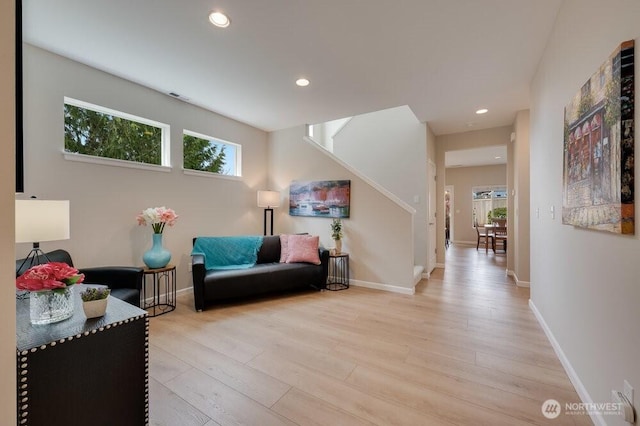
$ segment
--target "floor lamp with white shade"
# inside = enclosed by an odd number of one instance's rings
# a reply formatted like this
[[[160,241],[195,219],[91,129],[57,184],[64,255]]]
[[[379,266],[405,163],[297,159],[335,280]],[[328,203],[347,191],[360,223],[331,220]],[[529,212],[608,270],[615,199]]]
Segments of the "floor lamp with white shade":
[[[264,235],[267,236],[267,212],[270,212],[271,216],[270,227],[270,235],[273,235],[273,209],[279,207],[280,203],[280,193],[276,191],[260,190],[257,193],[257,203],[258,207],[264,208]]]

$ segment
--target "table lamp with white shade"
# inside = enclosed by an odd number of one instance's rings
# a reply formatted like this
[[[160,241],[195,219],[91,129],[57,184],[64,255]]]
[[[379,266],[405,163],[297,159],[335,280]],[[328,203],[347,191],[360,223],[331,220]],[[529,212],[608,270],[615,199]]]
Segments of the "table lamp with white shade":
[[[46,254],[40,249],[39,242],[65,240],[70,239],[69,200],[49,200],[29,199],[29,200],[15,200],[15,243],[33,243],[31,250],[16,272],[22,271],[25,265],[29,268],[40,263],[41,256],[48,262]]]

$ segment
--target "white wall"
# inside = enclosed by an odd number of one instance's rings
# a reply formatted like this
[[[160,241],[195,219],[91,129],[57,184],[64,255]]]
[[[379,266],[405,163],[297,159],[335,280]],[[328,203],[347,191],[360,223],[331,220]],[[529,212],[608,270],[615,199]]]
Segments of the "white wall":
[[[583,398],[598,402],[611,401],[611,389],[621,390],[624,378],[636,388],[635,409],[640,413],[640,331],[640,242],[638,236],[625,236],[576,228],[561,224],[563,157],[563,108],[591,75],[621,42],[636,38],[636,98],[635,122],[637,128],[640,121],[638,96],[639,66],[638,48],[640,31],[640,2],[633,0],[565,0],[559,12],[555,26],[532,84],[531,121],[531,299],[575,374],[572,378]],[[624,425],[619,418],[606,417],[607,424]],[[555,220],[548,212],[551,206],[556,208]],[[636,192],[636,230],[639,203]],[[536,219],[535,210],[540,208],[540,217]],[[636,178],[639,176],[636,162]]]
[[[338,157],[391,192],[416,210],[414,218],[414,264],[427,267],[427,258],[428,193],[427,184],[427,144],[425,140],[425,124],[419,122],[408,106],[402,106],[353,117],[333,140],[333,153]],[[414,197],[418,197],[418,202],[414,202]]]
[[[173,207],[180,216],[176,225],[164,231],[165,246],[173,253],[172,263],[178,266],[178,288],[191,286],[191,278],[188,268],[192,237],[202,235],[262,234],[262,210],[256,206],[256,190],[265,188],[267,183],[267,133],[252,127],[196,107],[149,89],[29,45],[25,45],[25,130],[26,196],[34,195],[43,199],[69,199],[71,203],[71,239],[67,241],[42,243],[44,251],[59,247],[69,250],[77,266],[118,265],[140,265],[143,252],[151,246],[151,228],[137,226],[135,217],[143,208],[158,206]],[[171,125],[171,160],[173,168],[170,173],[82,163],[65,160],[62,155],[64,135],[63,96],[70,97]],[[243,178],[237,180],[183,175],[182,169],[182,129],[187,129],[242,145]],[[30,248],[26,243],[17,246],[18,256],[26,254]]]
[[[353,284],[413,294],[413,246],[412,242],[413,224],[411,213],[390,199],[339,163],[332,154],[312,142],[303,141],[304,126],[274,132],[269,135],[269,166],[272,188],[283,192],[284,206],[288,206],[288,190],[292,180],[327,180],[344,179],[351,180],[351,217],[343,220],[344,237],[342,250],[350,254],[350,271]],[[330,224],[331,220],[326,218],[289,216],[288,209],[275,210],[275,233],[309,232],[320,236],[321,242],[325,247],[331,247]]]
[[[0,378],[0,425],[16,425],[16,333],[15,288],[13,284],[15,279],[14,207],[15,187],[15,60],[14,52],[15,44],[15,15],[14,2],[1,2],[0,7],[0,153],[0,224],[0,280],[3,284],[0,288],[0,342]]]
[[[512,162],[513,170],[512,185],[509,191],[510,215],[513,219],[508,224],[508,233],[514,236],[509,242],[513,241],[509,248],[508,269],[512,272],[517,284],[521,286],[529,286],[530,276],[530,156],[529,134],[530,130],[530,115],[528,109],[517,113],[514,127],[516,139],[510,145],[513,153]]]
[[[346,124],[350,121],[351,117],[342,118],[334,120],[327,122],[314,125],[314,134],[313,139],[321,145],[330,152],[333,152],[333,146],[334,136],[336,136]]]

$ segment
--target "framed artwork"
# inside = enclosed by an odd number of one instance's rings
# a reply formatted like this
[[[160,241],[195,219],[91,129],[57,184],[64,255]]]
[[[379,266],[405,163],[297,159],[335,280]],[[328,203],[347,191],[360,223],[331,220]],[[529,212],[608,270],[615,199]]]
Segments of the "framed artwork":
[[[564,129],[564,158],[562,223],[587,228],[622,234],[634,234],[634,40],[622,43],[586,82],[565,108]]]
[[[348,218],[350,215],[350,180],[328,180],[326,181],[293,181],[290,186],[289,205],[289,214],[292,216],[305,216],[339,218]]]
[[[15,71],[15,89],[16,107],[15,111],[16,123],[16,138],[15,155],[16,165],[15,169],[16,173],[15,179],[16,185],[16,193],[20,193],[24,192],[24,168],[23,145],[23,80],[22,73],[23,69],[22,52],[22,0],[16,0],[15,13]]]

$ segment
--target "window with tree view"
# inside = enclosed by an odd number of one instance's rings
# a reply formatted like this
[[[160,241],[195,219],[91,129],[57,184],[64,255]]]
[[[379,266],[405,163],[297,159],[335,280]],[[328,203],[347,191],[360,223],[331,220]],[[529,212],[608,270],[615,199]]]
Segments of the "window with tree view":
[[[165,143],[168,138],[168,125],[156,122],[117,111],[71,99],[65,98],[64,110],[65,124],[65,152],[154,165],[170,166],[169,150]]]
[[[224,141],[208,136],[185,130],[183,134],[183,168],[189,170],[199,171],[232,176],[240,176],[240,159],[241,149],[240,145]]]

